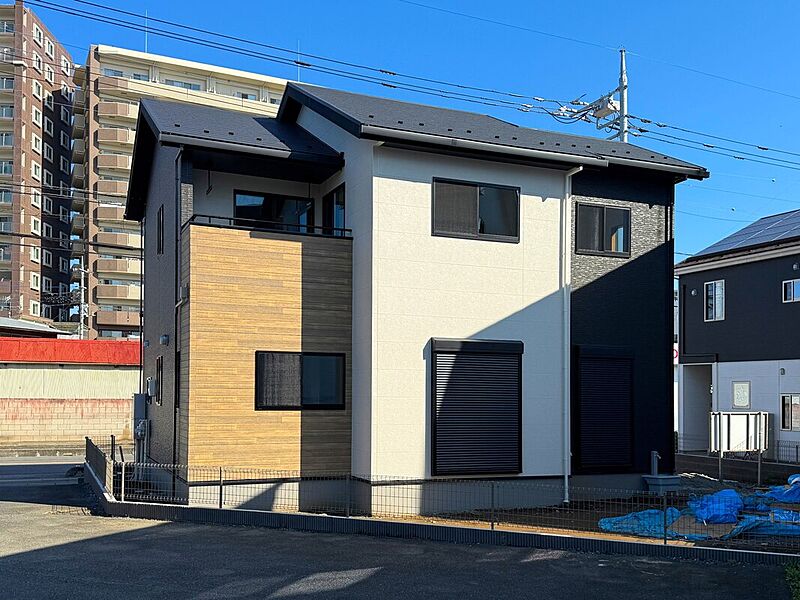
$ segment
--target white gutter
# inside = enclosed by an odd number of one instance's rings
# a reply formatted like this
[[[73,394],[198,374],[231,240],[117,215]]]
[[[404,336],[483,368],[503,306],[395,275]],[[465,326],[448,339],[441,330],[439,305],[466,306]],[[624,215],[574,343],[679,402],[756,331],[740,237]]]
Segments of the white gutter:
[[[362,125],[361,130],[362,134],[412,141],[486,152],[496,154],[507,154],[552,161],[557,161],[587,165],[608,166],[609,161],[604,158],[583,156],[525,148],[455,138],[432,134],[406,131],[370,125]]]
[[[565,172],[564,197],[561,208],[560,286],[562,291],[562,378],[563,400],[562,412],[563,464],[563,487],[564,493],[563,500],[566,504],[570,501],[569,490],[569,478],[571,470],[570,408],[571,394],[570,384],[571,332],[570,322],[571,314],[570,306],[571,294],[571,245],[572,233],[571,222],[572,176],[583,170],[583,166],[577,166]]]

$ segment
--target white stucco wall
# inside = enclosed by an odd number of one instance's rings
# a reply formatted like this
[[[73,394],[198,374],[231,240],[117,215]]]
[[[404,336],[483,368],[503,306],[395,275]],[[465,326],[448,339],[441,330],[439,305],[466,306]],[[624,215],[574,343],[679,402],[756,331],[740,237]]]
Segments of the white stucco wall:
[[[308,197],[310,187],[307,183],[249,176],[221,172],[211,171],[210,178],[207,170],[194,169],[193,174],[193,198],[195,214],[228,217],[233,217],[234,199],[234,190],[243,191],[269,193],[278,193],[296,196]],[[310,189],[312,197],[319,198],[318,186],[312,185]]]
[[[429,370],[428,348],[431,337],[520,340],[526,345],[523,360],[523,472],[527,475],[556,475],[562,473],[562,302],[559,293],[559,213],[565,184],[562,172],[384,148],[375,149],[374,218],[375,265],[372,306],[375,316],[372,412],[373,434],[373,474],[422,477],[430,475]],[[437,177],[521,187],[520,243],[507,243],[437,237],[431,234],[431,181]]]

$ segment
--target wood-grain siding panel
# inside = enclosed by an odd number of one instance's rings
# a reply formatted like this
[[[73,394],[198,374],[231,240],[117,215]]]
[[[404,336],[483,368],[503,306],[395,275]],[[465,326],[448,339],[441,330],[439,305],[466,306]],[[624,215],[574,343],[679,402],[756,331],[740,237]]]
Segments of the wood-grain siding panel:
[[[308,472],[345,472],[350,470],[351,407],[351,325],[352,254],[350,240],[254,232],[194,225],[188,228],[190,267],[188,394],[188,463]],[[342,352],[346,354],[346,410],[297,410],[258,411],[254,410],[255,352],[261,350]]]

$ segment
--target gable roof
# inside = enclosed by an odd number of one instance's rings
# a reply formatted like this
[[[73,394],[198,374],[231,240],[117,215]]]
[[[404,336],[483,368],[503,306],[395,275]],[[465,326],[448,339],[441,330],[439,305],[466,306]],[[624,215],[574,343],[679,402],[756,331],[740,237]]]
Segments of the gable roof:
[[[301,105],[306,106],[330,120],[357,137],[370,139],[391,140],[443,146],[487,153],[506,154],[569,163],[606,165],[610,163],[641,168],[673,172],[688,177],[699,179],[709,176],[705,168],[631,144],[523,127],[488,115],[401,101],[304,84],[290,82],[287,86],[277,119],[287,122],[295,122]]]

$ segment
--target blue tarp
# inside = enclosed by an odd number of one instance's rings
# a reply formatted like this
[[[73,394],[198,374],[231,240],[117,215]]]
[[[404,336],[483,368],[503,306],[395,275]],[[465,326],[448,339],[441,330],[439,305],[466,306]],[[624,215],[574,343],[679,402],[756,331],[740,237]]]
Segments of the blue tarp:
[[[765,494],[766,497],[778,502],[785,503],[800,503],[800,474],[796,474],[788,477],[788,486],[777,486],[771,487],[769,491]]]
[[[600,519],[599,526],[603,531],[619,533],[629,533],[649,537],[663,537],[664,531],[664,511],[657,509],[649,509],[617,517],[611,517]],[[669,506],[666,517],[667,527],[680,517],[680,511]]]
[[[691,500],[687,503],[689,508],[693,513],[698,521],[708,524],[718,524],[737,523],[739,514],[745,505],[739,493],[731,489],[726,489],[714,494],[706,495],[696,500]]]

